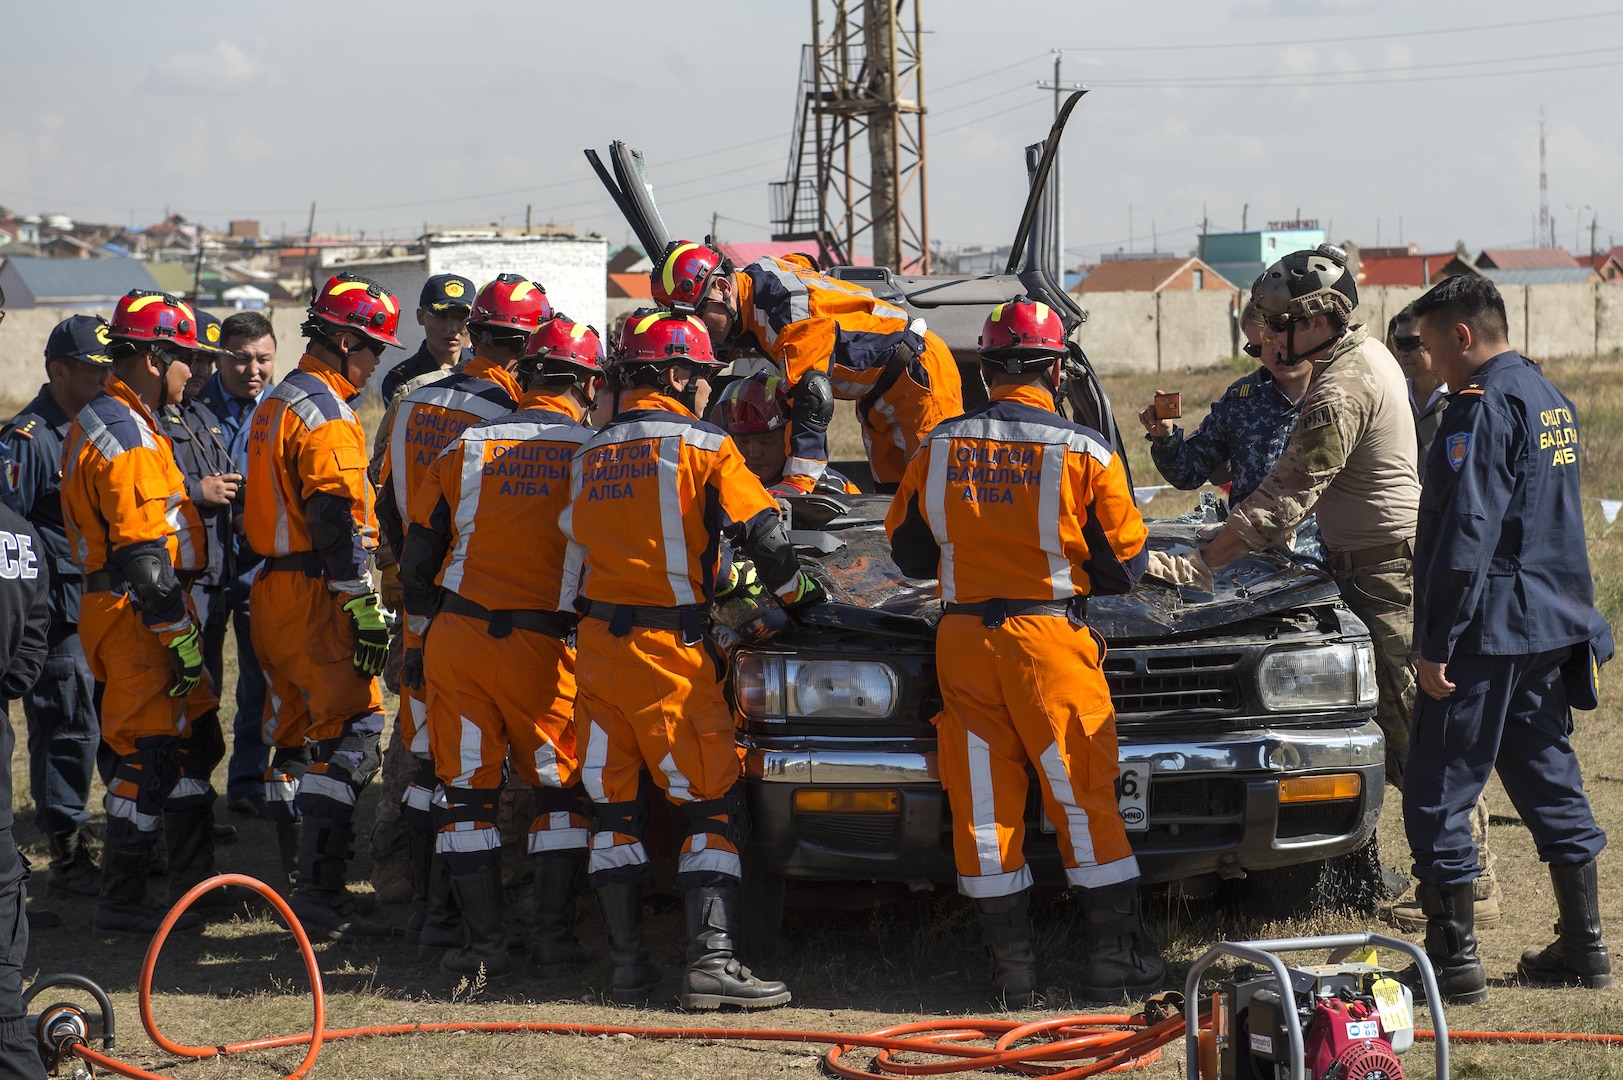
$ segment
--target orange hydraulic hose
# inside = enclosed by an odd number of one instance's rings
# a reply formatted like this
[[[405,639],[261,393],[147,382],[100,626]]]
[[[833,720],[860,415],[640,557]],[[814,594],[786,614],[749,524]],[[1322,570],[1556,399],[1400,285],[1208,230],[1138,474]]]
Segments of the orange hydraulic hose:
[[[189,890],[165,917],[147,950],[138,985],[138,1005],[143,1026],[152,1042],[167,1054],[186,1059],[221,1057],[252,1051],[308,1045],[303,1061],[282,1080],[301,1080],[313,1068],[323,1043],[345,1039],[459,1032],[552,1034],[586,1036],[629,1034],[638,1038],[714,1041],[774,1042],[830,1046],[824,1058],[830,1072],[847,1080],[892,1080],[896,1077],[937,1076],[999,1068],[1048,1080],[1079,1080],[1109,1072],[1139,1069],[1159,1059],[1162,1046],[1183,1036],[1186,1022],[1180,1015],[1147,1027],[1142,1016],[1107,1014],[1055,1017],[1026,1023],[999,1020],[929,1021],[894,1026],[859,1035],[818,1031],[707,1027],[645,1027],[538,1022],[457,1022],[408,1024],[327,1030],[319,964],[307,935],[285,900],[265,883],[244,875],[227,874],[208,879]],[[311,983],[313,1022],[309,1032],[196,1048],[174,1042],[161,1033],[153,1013],[151,984],[161,949],[178,918],[204,893],[222,886],[243,886],[265,899],[276,910],[296,940]],[[1501,1032],[1450,1032],[1450,1040],[1461,1042],[1536,1043],[1566,1041],[1623,1045],[1623,1035]],[[93,1066],[137,1080],[172,1080],[77,1044],[70,1051]],[[878,1051],[868,1069],[845,1063],[844,1053],[858,1048]],[[933,1061],[900,1060],[903,1054],[935,1057]],[[1416,1038],[1433,1038],[1432,1031],[1416,1030]],[[974,1041],[993,1041],[991,1047],[964,1045]]]

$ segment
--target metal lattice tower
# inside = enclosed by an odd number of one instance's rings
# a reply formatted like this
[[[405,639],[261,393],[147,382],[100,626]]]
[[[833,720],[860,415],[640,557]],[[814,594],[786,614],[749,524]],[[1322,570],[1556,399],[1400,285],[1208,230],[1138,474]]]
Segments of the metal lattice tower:
[[[871,246],[875,263],[900,272],[928,274],[930,258],[927,211],[923,63],[918,0],[811,0],[813,40],[802,52],[800,85],[786,180],[772,183],[774,241],[816,241],[824,265],[851,262],[861,241]]]
[[[1551,234],[1546,163],[1546,146],[1544,108],[1540,107],[1539,129],[1539,218],[1538,235],[1533,246],[1538,247],[1546,243],[1546,237]],[[1553,238],[1547,242],[1553,247]]]

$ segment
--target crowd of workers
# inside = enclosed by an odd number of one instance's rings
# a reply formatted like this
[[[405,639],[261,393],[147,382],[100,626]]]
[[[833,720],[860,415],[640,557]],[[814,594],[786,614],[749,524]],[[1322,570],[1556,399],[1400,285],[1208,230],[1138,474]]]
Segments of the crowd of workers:
[[[229,750],[227,805],[274,821],[293,909],[309,933],[343,941],[386,936],[348,880],[360,793],[381,769],[398,780],[383,806],[402,831],[415,904],[407,935],[451,975],[509,976],[499,812],[510,775],[523,781],[535,886],[529,957],[544,976],[565,975],[592,960],[574,925],[583,882],[597,894],[618,1003],[644,1003],[662,982],[641,928],[649,817],[656,796],[676,808],[687,927],[684,1007],[779,1006],[791,992],[739,964],[732,945],[748,820],[710,610],[721,601],[792,614],[827,597],[799,562],[784,518],[796,495],[856,490],[829,466],[827,432],[838,400],[854,401],[875,482],[895,494],[885,525],[901,572],[939,581],[940,761],[961,891],[975,904],[1000,997],[1011,1006],[1039,1001],[1022,821],[1032,766],[1070,883],[1085,899],[1088,955],[1078,994],[1111,1002],[1159,988],[1166,966],[1140,946],[1139,871],[1116,804],[1117,743],[1100,636],[1086,625],[1088,597],[1130,591],[1142,577],[1210,592],[1216,570],[1270,547],[1325,562],[1373,638],[1389,779],[1401,788],[1427,945],[1452,1000],[1485,996],[1472,919],[1492,895],[1478,886],[1482,786],[1496,765],[1553,875],[1560,912],[1557,942],[1523,958],[1529,980],[1608,984],[1593,861],[1602,846],[1566,735],[1611,641],[1593,607],[1580,514],[1572,405],[1506,343],[1504,307],[1490,282],[1458,277],[1430,291],[1388,329],[1412,383],[1387,348],[1349,321],[1357,293],[1336,249],[1291,254],[1257,280],[1243,321],[1258,371],[1235,384],[1190,438],[1145,414],[1157,464],[1180,487],[1229,471],[1233,508],[1195,551],[1154,551],[1111,439],[1059,410],[1070,351],[1060,314],[1024,295],[994,307],[979,340],[988,404],[963,412],[957,363],[923,321],[795,256],[735,268],[709,244],[677,243],[653,267],[654,308],[631,315],[614,341],[552,309],[539,283],[503,273],[481,288],[453,274],[430,277],[418,301],[425,346],[383,379],[389,407],[371,445],[351,405],[398,339],[401,302],[377,283],[341,272],[314,292],[297,367],[272,382],[277,341],[260,314],[215,318],[168,294],[132,291],[107,321],[76,315],[55,328],[45,348],[48,383],[4,433],[0,644],[12,645],[1,691],[23,700],[37,825],[50,841],[49,897],[95,896],[95,933],[150,935],[168,904],[148,895],[155,861],[166,863],[169,902],[214,871],[214,846],[235,831],[215,821],[212,777]],[[0,849],[0,917],[24,917],[8,817]],[[230,747],[220,722],[221,650],[229,626],[239,661]],[[93,772],[107,789],[100,865],[86,842]],[[400,704],[384,765],[384,672],[398,673]],[[220,889],[176,925],[185,932],[241,900]],[[12,1008],[22,955],[0,967],[0,1009]],[[739,362],[711,404],[728,352],[751,346],[765,359]]]

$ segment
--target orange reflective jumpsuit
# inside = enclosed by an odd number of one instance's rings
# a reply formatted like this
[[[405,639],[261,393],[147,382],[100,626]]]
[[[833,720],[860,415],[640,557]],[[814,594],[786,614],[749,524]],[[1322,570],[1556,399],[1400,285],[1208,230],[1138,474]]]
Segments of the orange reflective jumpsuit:
[[[802,257],[763,257],[735,273],[741,334],[752,336],[761,350],[782,368],[794,395],[807,372],[826,371],[839,398],[858,401],[857,412],[875,481],[888,484],[898,483],[908,460],[936,423],[962,412],[961,377],[949,349],[924,323],[857,284],[825,276]],[[789,460],[785,467],[785,481],[809,492],[828,463],[826,432],[812,429],[798,416],[791,420]]]
[[[521,391],[510,373],[487,358],[477,355],[463,367],[400,396],[392,408],[388,442],[379,480],[378,516],[383,539],[398,561],[404,546],[406,518],[412,498],[438,454],[470,424],[504,415],[514,408]],[[407,824],[425,836],[433,829],[428,815],[435,782],[426,723],[427,705],[425,694],[402,685],[396,735],[421,762],[401,801]],[[422,649],[425,621],[407,617],[403,645],[407,649]]]
[[[721,429],[699,421],[671,396],[647,388],[627,392],[620,413],[585,444],[574,458],[571,501],[562,518],[563,531],[581,548],[583,615],[578,632],[576,724],[583,782],[595,805],[589,877],[594,886],[637,879],[648,859],[642,842],[647,810],[639,801],[639,777],[644,767],[682,812],[687,831],[678,860],[679,880],[699,886],[740,876],[737,790],[740,768],[731,714],[720,687],[720,666],[707,638],[709,605],[714,595],[721,537],[777,523],[776,502],[751,472],[733,441]],[[566,574],[564,601],[574,600],[575,585]]]
[[[179,574],[193,574],[204,568],[206,537],[197,510],[185,494],[185,480],[152,414],[135,393],[115,375],[73,421],[64,445],[61,499],[66,530],[74,560],[87,579],[78,623],[89,668],[105,688],[101,704],[102,738],[120,759],[106,800],[111,840],[122,843],[156,839],[163,811],[207,807],[214,801],[205,749],[193,737],[190,721],[218,705],[215,691],[206,678],[185,701],[167,696],[173,673],[167,645],[196,625],[187,591],[176,582],[173,603],[166,611],[142,610],[124,582],[124,561],[138,552],[157,549]]]
[[[1121,883],[1139,876],[1113,789],[1119,770],[1113,707],[1101,668],[1104,641],[1081,623],[1088,595],[1126,593],[1145,566],[1147,533],[1119,462],[1103,435],[1057,416],[1049,393],[1035,387],[998,387],[987,405],[938,426],[909,466],[885,521],[897,565],[911,577],[938,577],[947,612],[938,626],[936,654],[945,712],[937,719],[940,772],[952,809],[954,848],[961,892],[972,897],[1003,896],[1028,888],[1031,881],[1023,850],[1028,761],[1036,765],[1046,814],[1055,827],[1068,881],[1085,889]]]
[[[355,633],[343,602],[373,591],[368,559],[378,536],[372,489],[368,476],[364,429],[347,403],[357,390],[338,372],[307,353],[296,370],[271,389],[254,412],[249,438],[244,523],[249,544],[267,558],[251,589],[254,647],[267,676],[266,742],[276,749],[267,776],[267,811],[280,821],[309,816],[349,821],[357,798],[375,771],[383,717],[379,680],[360,676],[353,664]],[[301,781],[295,775],[307,741],[312,744],[311,762]],[[323,550],[317,539],[335,529],[347,535]]]
[[[574,730],[575,696],[574,613],[560,602],[565,580],[577,578],[579,550],[571,552],[557,520],[569,501],[571,460],[591,433],[570,398],[537,391],[522,397],[519,410],[467,428],[433,461],[410,503],[411,528],[400,563],[409,616],[434,616],[424,646],[429,741],[449,813],[435,843],[451,874],[472,874],[500,862],[500,842],[495,811],[510,747],[514,769],[538,792],[538,810],[529,835],[529,853],[584,851],[588,841]]]

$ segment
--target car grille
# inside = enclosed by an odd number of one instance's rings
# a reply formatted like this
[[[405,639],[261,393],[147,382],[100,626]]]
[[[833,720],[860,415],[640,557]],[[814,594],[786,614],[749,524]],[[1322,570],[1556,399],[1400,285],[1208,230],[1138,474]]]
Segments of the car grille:
[[[1343,835],[1351,832],[1357,827],[1361,810],[1361,799],[1348,799],[1314,803],[1281,805],[1279,809],[1276,835],[1281,839],[1296,839],[1324,835]]]
[[[803,843],[849,852],[883,852],[893,850],[898,842],[900,816],[895,814],[873,814],[805,813],[796,815],[797,832]]]
[[[1108,655],[1103,666],[1117,715],[1177,712],[1236,713],[1244,706],[1238,669],[1244,657],[1239,652],[1190,653],[1136,652],[1125,650]]]

